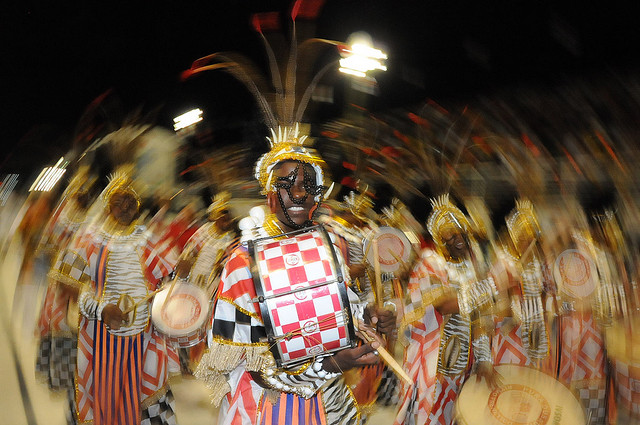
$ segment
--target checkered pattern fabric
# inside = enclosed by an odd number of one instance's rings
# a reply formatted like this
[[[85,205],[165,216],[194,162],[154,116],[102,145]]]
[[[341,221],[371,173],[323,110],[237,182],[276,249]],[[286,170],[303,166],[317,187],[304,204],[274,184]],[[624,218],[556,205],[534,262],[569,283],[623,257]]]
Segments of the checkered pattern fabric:
[[[606,393],[605,382],[603,381],[600,383],[590,383],[585,387],[577,389],[578,397],[587,414],[587,418],[591,417],[588,425],[606,425]]]
[[[258,263],[260,278],[263,284],[264,294],[267,297],[288,292],[300,286],[307,286],[331,281],[336,279],[336,274],[332,265],[330,253],[318,231],[314,231],[282,240],[256,245],[256,258]]]
[[[392,370],[385,366],[382,372],[382,374],[377,392],[377,404],[384,406],[397,406],[400,397],[399,393],[400,389],[400,383],[398,378]]]
[[[623,362],[619,360],[615,360],[614,365],[615,372],[614,381],[617,404],[618,409],[624,409],[628,415],[633,416],[636,420],[640,420],[640,364]]]
[[[236,308],[234,304],[230,303],[225,300],[219,300],[216,305],[215,310],[215,317],[212,324],[212,334],[223,338],[230,341],[246,343],[255,343],[260,342],[266,338],[266,334],[265,329],[261,322],[255,317],[248,315]]]
[[[142,411],[141,418],[141,425],[177,425],[177,421],[175,413],[175,401],[171,390],[168,390],[158,401]]]
[[[64,337],[46,337],[41,340],[38,349],[36,367],[36,372],[45,378],[50,389],[56,391],[70,389],[74,389],[74,378],[77,355],[77,342],[76,338]]]

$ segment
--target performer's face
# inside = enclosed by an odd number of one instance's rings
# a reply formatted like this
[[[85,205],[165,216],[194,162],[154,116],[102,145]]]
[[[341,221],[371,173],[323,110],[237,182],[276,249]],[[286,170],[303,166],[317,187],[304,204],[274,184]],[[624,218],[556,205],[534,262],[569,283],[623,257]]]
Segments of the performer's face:
[[[132,223],[138,212],[138,204],[136,200],[132,195],[125,193],[114,193],[109,200],[109,211],[111,216],[121,225],[128,225]]]
[[[295,229],[295,226],[303,226],[310,221],[311,212],[315,204],[314,195],[309,193],[307,189],[310,185],[315,186],[316,173],[310,165],[292,161],[285,161],[275,166],[273,174],[273,181],[276,188],[277,192],[271,193],[268,200],[271,211],[275,214],[279,221],[290,229]]]
[[[442,239],[450,255],[455,258],[461,258],[465,257],[468,251],[468,247],[467,242],[465,238],[460,229],[454,228],[445,228],[442,232]]]

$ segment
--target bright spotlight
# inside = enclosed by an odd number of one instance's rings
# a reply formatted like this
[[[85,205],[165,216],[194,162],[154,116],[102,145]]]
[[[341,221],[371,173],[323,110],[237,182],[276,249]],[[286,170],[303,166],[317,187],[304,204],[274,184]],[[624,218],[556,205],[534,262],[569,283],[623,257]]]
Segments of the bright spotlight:
[[[203,120],[202,113],[203,115],[203,111],[198,108],[196,108],[181,115],[175,118],[174,119],[174,131],[177,131],[193,125]]]

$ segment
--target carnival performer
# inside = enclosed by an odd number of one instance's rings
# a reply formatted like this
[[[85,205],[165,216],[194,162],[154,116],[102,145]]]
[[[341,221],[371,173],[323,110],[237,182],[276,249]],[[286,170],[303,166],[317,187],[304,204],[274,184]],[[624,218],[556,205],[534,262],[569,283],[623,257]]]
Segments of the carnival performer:
[[[554,276],[560,297],[561,347],[558,379],[575,393],[585,409],[589,425],[600,425],[606,423],[608,413],[607,390],[608,371],[604,340],[605,327],[611,324],[619,295],[615,295],[618,284],[614,282],[610,273],[607,255],[600,244],[594,237],[593,229],[576,227],[572,232],[572,243],[556,257],[554,264]]]
[[[222,268],[231,251],[236,247],[239,241],[229,207],[230,196],[229,192],[221,192],[216,196],[207,210],[208,222],[198,228],[187,241],[181,254],[176,269],[176,277],[180,280],[196,286],[205,291],[210,299],[214,298],[217,289]],[[179,349],[181,363],[184,373],[191,374],[201,357],[207,343],[203,341],[191,347]]]
[[[135,222],[139,210],[140,198],[127,171],[121,171],[112,176],[109,183],[99,197],[104,204],[105,218],[89,228],[57,262],[50,276],[64,284],[79,287],[78,305],[81,313],[79,326],[76,386],[76,403],[78,422],[100,424],[175,424],[174,402],[168,381],[169,375],[179,372],[178,356],[175,351],[156,330],[150,320],[149,298],[171,271],[176,261],[168,252],[158,251],[154,242],[157,238],[146,232],[146,227]]]
[[[359,193],[352,191],[338,204],[331,204],[334,208],[332,216],[322,216],[319,221],[326,225],[335,233],[345,238],[348,244],[348,261],[351,280],[351,287],[358,296],[362,304],[374,306],[377,302],[376,296],[380,297],[380,306],[387,302],[387,307],[379,308],[377,314],[386,316],[388,321],[396,315],[396,309],[391,300],[391,281],[382,277],[376,280],[374,268],[365,257],[365,240],[370,237],[378,226],[375,219],[376,215],[372,208],[373,200],[367,191],[368,187],[364,187]],[[362,368],[355,368],[345,372],[344,378],[361,410],[361,416],[364,421],[380,406],[388,406],[397,404],[397,393],[396,389],[397,377],[384,363],[380,363]],[[392,348],[397,336],[395,329],[393,333],[387,336],[387,348]],[[377,282],[380,281],[380,288],[376,288]],[[364,310],[366,314],[371,310]]]
[[[204,380],[212,390],[212,402],[221,404],[218,424],[361,424],[359,411],[348,388],[341,379],[341,373],[354,367],[376,363],[378,359],[374,351],[381,345],[378,340],[353,348],[346,348],[329,355],[319,355],[299,367],[277,367],[265,339],[266,331],[260,309],[256,301],[256,291],[251,272],[251,262],[247,248],[241,245],[232,253],[223,270],[213,314],[212,336],[209,340],[208,349],[198,367],[195,375]],[[271,140],[271,150],[260,158],[256,165],[256,177],[260,183],[270,212],[256,228],[241,226],[250,238],[274,236],[312,226],[313,216],[327,189],[325,182],[325,163],[314,150],[301,145],[307,136],[299,136],[297,127],[280,129]],[[355,294],[351,294],[354,319],[363,315]],[[343,262],[338,266],[346,270]]]
[[[532,366],[545,369],[550,375],[555,375],[555,361],[549,361],[550,347],[549,334],[545,320],[545,294],[546,266],[538,246],[538,241],[541,236],[541,230],[532,203],[527,199],[518,199],[514,209],[506,218],[506,227],[510,237],[501,251],[500,259],[505,262],[505,269],[509,271],[509,278],[515,281],[510,293],[509,304],[505,315],[496,314],[496,328],[492,343],[492,353],[494,365],[511,364],[522,366]]]
[[[610,280],[603,286],[608,289],[608,297],[601,297],[609,306],[602,309],[609,317],[603,320],[605,331],[605,344],[610,367],[610,383],[615,397],[608,400],[615,402],[615,406],[608,406],[608,424],[631,424],[640,422],[640,389],[637,384],[640,371],[640,356],[635,348],[638,344],[638,337],[635,331],[638,323],[638,295],[636,286],[629,276],[633,266],[630,262],[629,244],[623,235],[622,228],[614,211],[607,208],[595,217],[593,236],[600,249],[600,254],[597,261],[598,270],[604,269],[599,278]]]
[[[50,390],[57,392],[66,392],[68,403],[66,414],[67,424],[76,424],[75,391],[74,381],[77,353],[78,312],[77,307],[78,287],[66,285],[50,278],[38,321],[38,333],[39,341],[36,359],[36,374],[39,380],[46,382]],[[59,254],[68,248],[74,237],[78,236],[86,224],[86,216],[91,198],[90,189],[96,179],[90,176],[88,167],[82,166],[70,182],[62,196],[60,204],[46,228],[38,250],[39,254],[54,261]]]
[[[188,240],[180,256],[176,270],[177,277],[207,290],[208,294],[213,297],[217,289],[217,279],[228,253],[234,249],[238,242],[237,236],[234,227],[234,222],[229,209],[230,193],[222,192],[216,196],[207,210],[208,216],[208,222],[201,226]]]
[[[408,303],[405,307],[403,322],[408,342],[405,351],[405,367],[414,382],[413,386],[403,386],[396,424],[452,424],[454,420],[454,403],[472,364],[469,353],[473,352],[478,376],[485,378],[490,386],[498,385],[491,361],[490,344],[491,323],[487,324],[489,318],[484,312],[491,312],[495,300],[499,294],[493,278],[489,275],[483,251],[471,233],[469,221],[462,211],[451,202],[448,195],[443,195],[431,201],[433,209],[428,218],[427,227],[436,247],[435,251],[429,248],[423,251],[409,278],[408,289]]]

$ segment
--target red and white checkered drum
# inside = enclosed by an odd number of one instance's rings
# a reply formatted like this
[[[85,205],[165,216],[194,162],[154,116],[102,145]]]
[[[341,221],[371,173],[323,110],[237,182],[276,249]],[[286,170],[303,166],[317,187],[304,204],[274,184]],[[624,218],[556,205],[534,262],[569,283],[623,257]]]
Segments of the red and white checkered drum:
[[[332,352],[355,345],[355,335],[346,287],[333,244],[323,226],[315,226],[300,232],[289,233],[272,238],[264,238],[249,242],[248,247],[254,261],[253,278],[263,319],[274,358],[279,366],[290,366],[321,354]]]
[[[556,283],[562,292],[574,298],[581,299],[588,299],[596,289],[596,281],[597,271],[594,263],[591,257],[580,250],[574,249],[567,249],[560,254],[556,259],[553,272]]]
[[[580,403],[570,390],[550,376],[531,368],[512,365],[499,365],[494,368],[502,378],[502,385],[494,390],[490,389],[485,380],[477,380],[474,375],[467,379],[456,400],[456,422],[461,425],[584,425],[586,421],[584,412]]]
[[[151,309],[152,324],[163,334],[167,336],[168,340],[178,347],[187,348],[195,345],[204,340],[206,333],[206,328],[210,307],[209,298],[204,289],[189,283],[176,282],[172,285],[166,285],[154,298]]]

